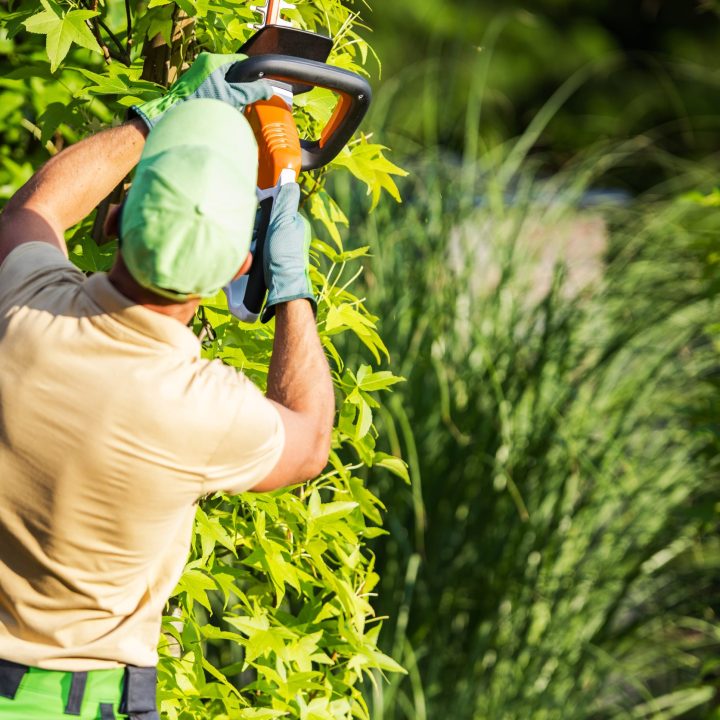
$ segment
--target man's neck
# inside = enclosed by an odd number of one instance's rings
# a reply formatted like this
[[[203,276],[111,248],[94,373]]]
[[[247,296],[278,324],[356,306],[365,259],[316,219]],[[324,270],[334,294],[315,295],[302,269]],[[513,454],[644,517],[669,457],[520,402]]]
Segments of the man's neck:
[[[108,276],[114,287],[122,294],[136,303],[154,312],[174,318],[186,326],[193,317],[200,301],[196,299],[180,302],[165,298],[139,285],[130,274],[119,253],[116,260]]]

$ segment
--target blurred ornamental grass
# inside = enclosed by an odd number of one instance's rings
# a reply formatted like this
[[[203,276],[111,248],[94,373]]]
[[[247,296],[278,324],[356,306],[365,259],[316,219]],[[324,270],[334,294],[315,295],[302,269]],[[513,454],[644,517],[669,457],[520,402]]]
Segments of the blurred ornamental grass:
[[[355,208],[353,243],[371,248],[364,279],[367,305],[380,317],[395,373],[404,377],[381,416],[390,451],[409,462],[411,484],[371,475],[387,509],[387,536],[376,539],[377,614],[390,617],[383,630],[384,649],[409,671],[367,687],[374,720],[481,720],[616,718],[720,718],[719,541],[720,365],[718,361],[718,209],[689,191],[710,190],[717,179],[717,158],[693,165],[655,151],[651,136],[592,147],[550,178],[542,176],[540,159],[527,155],[557,108],[587,74],[571,79],[548,104],[519,141],[491,148],[481,145],[482,58],[468,104],[466,157],[444,156],[429,126],[426,148],[406,147],[409,177],[400,183],[405,205],[383,204],[371,215],[360,214],[352,185],[337,177],[334,194],[342,208]],[[583,207],[589,193],[613,168],[637,165],[674,179],[640,197]],[[419,112],[438,112],[439,85],[418,94]],[[402,150],[402,134],[396,131],[389,144]],[[387,94],[377,106],[393,103]]]

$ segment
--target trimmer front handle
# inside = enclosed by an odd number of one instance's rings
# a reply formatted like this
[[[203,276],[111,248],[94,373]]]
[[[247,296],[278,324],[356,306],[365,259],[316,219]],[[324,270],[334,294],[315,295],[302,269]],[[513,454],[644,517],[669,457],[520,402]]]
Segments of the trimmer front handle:
[[[253,56],[232,66],[226,76],[228,82],[247,82],[264,79],[292,85],[295,96],[316,87],[325,88],[338,94],[340,98],[334,113],[318,140],[301,140],[303,171],[320,168],[333,160],[347,144],[365,116],[371,101],[371,88],[366,79],[359,75],[321,62],[291,56],[270,54]]]

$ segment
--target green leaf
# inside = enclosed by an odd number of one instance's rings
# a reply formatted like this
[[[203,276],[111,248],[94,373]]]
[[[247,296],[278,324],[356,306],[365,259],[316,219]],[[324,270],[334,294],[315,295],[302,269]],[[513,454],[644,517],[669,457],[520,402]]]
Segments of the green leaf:
[[[33,78],[41,78],[45,80],[52,80],[52,76],[48,68],[47,63],[29,63],[4,74],[2,79],[9,80],[27,80]]]
[[[40,2],[46,9],[32,16],[23,22],[28,32],[40,34],[47,34],[54,30],[58,25],[62,23],[62,16],[61,12],[56,5],[50,6],[44,2]]]
[[[350,501],[336,501],[323,504],[313,512],[311,512],[310,520],[322,520],[326,522],[332,522],[337,520],[346,516],[358,507],[358,503]]]
[[[153,38],[159,34],[166,44],[170,45],[173,25],[173,12],[174,4],[170,3],[158,8],[154,8],[143,18],[147,23],[147,28],[146,33],[148,38]]]
[[[102,52],[86,23],[87,20],[98,15],[98,12],[87,10],[72,10],[65,12],[55,3],[50,0],[40,0],[45,10],[34,15],[23,23],[29,32],[46,35],[46,50],[51,66],[51,72],[55,71],[69,51],[73,43],[98,53]]]
[[[368,403],[364,400],[360,402],[358,409],[358,414],[355,431],[353,437],[357,440],[364,438],[369,432],[372,426],[373,416],[372,411]]]
[[[94,17],[99,13],[88,10],[72,10],[67,13],[64,19],[62,32],[66,33],[71,42],[101,55],[102,51],[86,22],[90,18]]]
[[[173,594],[175,596],[183,592],[186,594],[188,602],[188,608],[192,609],[193,602],[197,602],[209,611],[211,608],[207,593],[212,590],[216,590],[216,584],[208,575],[200,570],[194,569],[187,569],[181,578]]]
[[[349,224],[346,216],[332,199],[324,192],[312,194],[309,199],[311,216],[321,222],[336,245],[341,254],[343,251],[342,241],[338,226],[340,224],[347,226]]]
[[[97,95],[110,94],[126,94],[129,90],[129,86],[122,78],[115,76],[111,76],[97,73],[84,68],[79,67],[77,68],[71,68],[77,71],[96,84],[87,87],[85,92],[90,92]]]
[[[75,109],[79,102],[75,100],[68,104],[59,102],[51,103],[45,110],[38,120],[42,132],[41,137],[41,143],[44,144],[50,139],[61,124],[69,122],[75,118]]]
[[[373,392],[386,389],[397,383],[404,382],[404,378],[396,376],[391,372],[387,371],[372,372],[369,366],[364,365],[358,370],[357,377],[357,383],[360,388],[367,392]]]
[[[401,202],[401,196],[392,176],[406,177],[408,173],[388,160],[383,153],[388,149],[381,145],[369,143],[364,135],[360,141],[353,145],[344,149],[333,162],[334,165],[346,167],[350,172],[367,185],[368,195],[372,195],[371,211],[376,208],[383,190],[389,193],[397,202]]]
[[[108,271],[112,265],[115,257],[117,246],[117,241],[111,241],[105,244],[98,246],[89,233],[89,229],[81,227],[68,242],[69,258],[82,271],[90,273]]]
[[[377,362],[380,362],[380,351],[388,357],[388,352],[376,329],[374,318],[365,315],[358,310],[356,306],[349,303],[342,303],[330,307],[325,323],[325,332],[332,334],[343,332],[348,329],[352,330],[373,354]]]
[[[410,484],[410,479],[407,464],[400,458],[383,453],[376,453],[374,465],[378,467],[384,468],[402,479],[408,484]]]
[[[197,15],[197,9],[194,3],[190,0],[175,0],[177,5],[190,17],[193,17]]]
[[[23,28],[24,23],[26,19],[32,16],[35,7],[34,7],[19,10],[19,11],[2,15],[2,23],[7,33],[7,37],[10,39],[14,38]],[[5,73],[3,77],[8,77]]]
[[[218,518],[208,516],[200,506],[196,511],[196,519],[195,532],[200,537],[203,548],[203,558],[207,559],[212,551],[216,543],[230,551],[231,553],[236,554],[235,544],[233,538],[230,534],[222,525]]]
[[[347,250],[340,253],[323,241],[315,239],[312,246],[314,249],[318,250],[330,260],[334,263],[341,264],[345,263],[351,260],[369,255],[369,247],[365,246],[351,250]]]
[[[691,202],[706,207],[720,207],[720,188],[715,188],[710,193],[705,194],[695,191],[683,195],[680,199],[687,202]]]
[[[375,665],[381,669],[394,673],[407,674],[407,671],[398,663],[389,656],[376,650],[370,656]]]

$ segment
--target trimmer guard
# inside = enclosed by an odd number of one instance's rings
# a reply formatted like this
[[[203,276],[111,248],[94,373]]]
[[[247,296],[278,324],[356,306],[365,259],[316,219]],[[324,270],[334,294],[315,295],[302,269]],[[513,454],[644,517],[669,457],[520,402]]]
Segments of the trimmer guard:
[[[266,25],[255,34],[237,51],[248,56],[271,55],[283,55],[307,59],[322,62],[326,61],[332,49],[333,42],[331,38],[315,33],[281,25]]]

